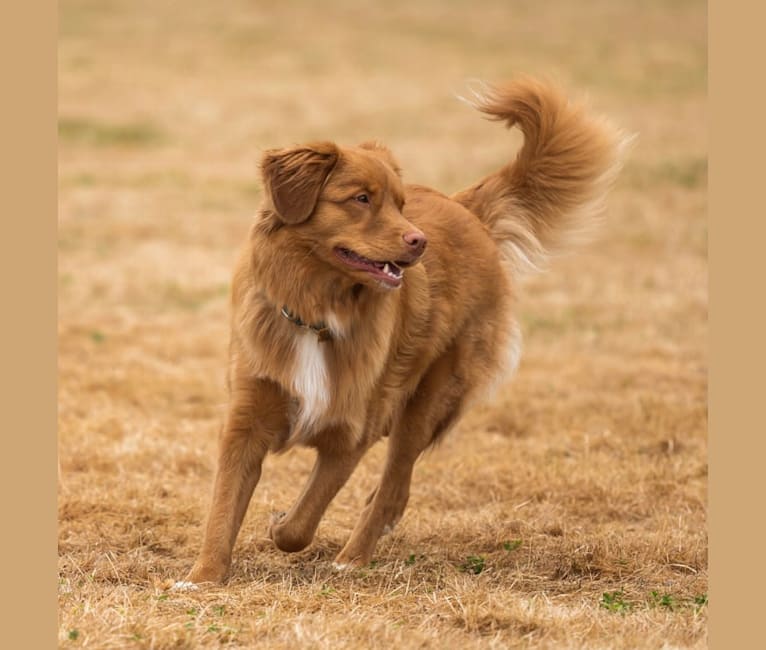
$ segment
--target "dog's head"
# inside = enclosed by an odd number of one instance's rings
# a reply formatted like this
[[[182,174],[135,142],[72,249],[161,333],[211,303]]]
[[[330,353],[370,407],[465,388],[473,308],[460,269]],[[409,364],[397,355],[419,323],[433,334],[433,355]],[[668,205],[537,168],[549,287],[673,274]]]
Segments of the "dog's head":
[[[340,147],[327,141],[293,148],[267,151],[264,155],[261,167],[268,205],[282,233],[323,261],[360,283],[375,287],[396,288],[402,284],[403,269],[416,263],[426,247],[426,236],[402,215],[405,196],[398,165],[388,149],[374,142],[363,143],[357,147]]]

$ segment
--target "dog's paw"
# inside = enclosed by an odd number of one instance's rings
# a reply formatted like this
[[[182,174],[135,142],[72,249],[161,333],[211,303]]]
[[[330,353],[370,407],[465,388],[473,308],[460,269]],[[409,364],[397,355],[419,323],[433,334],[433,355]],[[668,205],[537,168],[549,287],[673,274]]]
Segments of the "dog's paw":
[[[198,561],[182,580],[172,582],[167,588],[176,591],[191,591],[199,589],[203,585],[207,586],[218,585],[222,584],[227,578],[229,566],[228,563],[204,561]]]
[[[332,568],[338,572],[350,571],[363,568],[370,564],[371,559],[366,559],[362,557],[351,557],[339,554],[332,563]]]

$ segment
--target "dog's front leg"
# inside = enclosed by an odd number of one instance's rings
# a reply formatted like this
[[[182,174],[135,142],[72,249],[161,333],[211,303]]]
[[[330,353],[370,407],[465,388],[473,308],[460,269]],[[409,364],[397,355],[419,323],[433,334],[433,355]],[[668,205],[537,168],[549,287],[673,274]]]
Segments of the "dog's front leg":
[[[234,380],[227,420],[220,435],[218,465],[212,501],[201,550],[197,560],[185,580],[192,583],[209,582],[221,582],[227,577],[231,562],[232,550],[254,489],[260,478],[262,462],[272,439],[287,427],[286,402],[278,387],[267,381],[241,377]]]
[[[389,445],[385,467],[379,485],[368,498],[367,504],[360,516],[348,541],[335,560],[336,568],[359,567],[369,563],[379,538],[387,531],[387,527],[392,528],[404,512],[409,496],[409,491],[414,464],[421,451],[428,443],[411,444],[403,437],[392,436],[389,440]]]
[[[335,563],[338,568],[365,566],[370,562],[376,545],[381,535],[393,528],[404,512],[409,498],[410,486],[415,462],[422,452],[438,437],[455,422],[461,411],[464,398],[464,383],[461,378],[448,372],[452,365],[450,357],[446,355],[430,368],[413,397],[406,407],[400,420],[390,433],[386,461],[380,483],[368,498],[367,502],[347,543],[336,558]]]
[[[305,486],[302,493],[288,513],[282,518],[273,523],[270,530],[270,535],[277,547],[284,551],[293,552],[301,550],[311,543],[321,518],[332,500],[351,475],[369,446],[369,442],[365,441],[348,446],[344,443],[347,438],[344,431],[331,430],[324,431],[321,437],[321,444],[317,445],[317,456],[312,473]]]

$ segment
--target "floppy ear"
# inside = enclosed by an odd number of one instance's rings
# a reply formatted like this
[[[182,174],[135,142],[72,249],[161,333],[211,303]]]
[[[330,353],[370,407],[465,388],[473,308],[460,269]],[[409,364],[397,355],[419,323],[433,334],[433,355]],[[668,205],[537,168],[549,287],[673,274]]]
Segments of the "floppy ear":
[[[401,169],[398,162],[389,148],[376,140],[371,140],[360,143],[358,147],[373,152],[391,168],[397,175],[401,177]]]
[[[278,216],[287,224],[297,224],[307,220],[313,211],[324,183],[338,160],[339,153],[336,146],[329,142],[319,142],[295,148],[266,151],[261,162],[261,171],[265,189]]]

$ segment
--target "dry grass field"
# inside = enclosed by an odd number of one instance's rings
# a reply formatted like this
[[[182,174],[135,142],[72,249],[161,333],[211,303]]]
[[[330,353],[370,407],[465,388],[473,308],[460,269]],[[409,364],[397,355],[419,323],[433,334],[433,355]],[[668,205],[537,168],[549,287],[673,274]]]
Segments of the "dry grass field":
[[[119,0],[64,0],[60,5],[59,88],[59,645],[64,648],[701,648],[707,644],[707,229],[706,5],[698,0],[595,0],[587,3],[484,0],[282,3]],[[484,119],[453,97],[470,78],[505,79],[517,73],[542,74],[557,80],[639,137],[619,180],[598,241],[525,282],[520,305],[525,344],[520,370],[495,401],[472,411],[444,443],[417,463],[409,509],[393,534],[382,539],[370,567],[339,574],[331,566],[380,470],[386,443],[377,444],[333,503],[312,547],[296,555],[283,554],[266,538],[270,512],[291,506],[314,458],[306,449],[268,458],[235,550],[232,578],[226,586],[190,592],[168,591],[167,583],[185,576],[200,545],[225,400],[229,273],[261,193],[256,167],[261,149],[321,138],[350,143],[378,136],[399,156],[406,179],[454,192],[508,160],[521,138]]]

